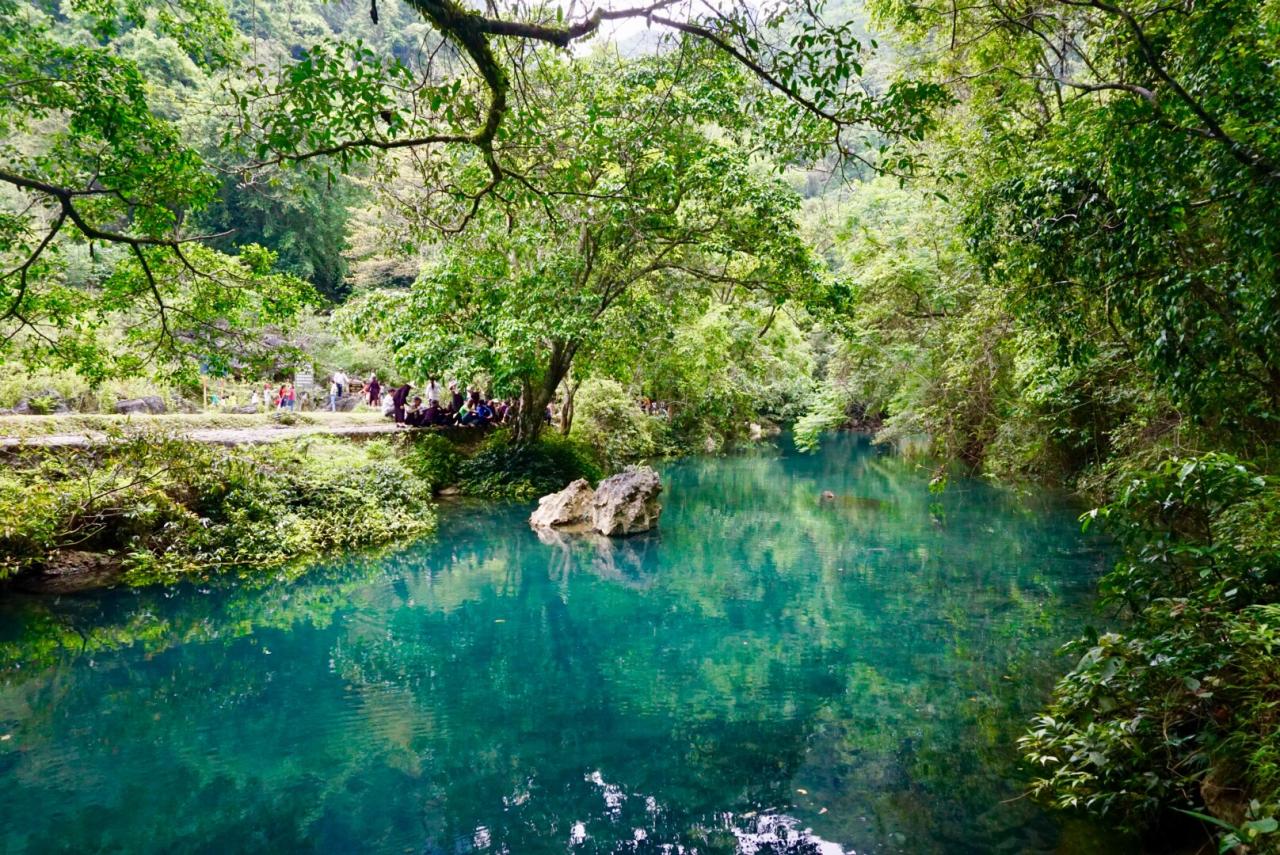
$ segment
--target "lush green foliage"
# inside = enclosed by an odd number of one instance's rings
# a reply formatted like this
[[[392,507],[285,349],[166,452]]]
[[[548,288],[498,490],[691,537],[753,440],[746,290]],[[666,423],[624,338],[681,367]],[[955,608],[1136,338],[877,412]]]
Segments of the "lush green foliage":
[[[642,412],[633,396],[617,381],[602,379],[586,380],[575,395],[573,420],[569,436],[593,449],[595,455],[607,471],[617,471],[627,464],[655,454],[662,446],[662,435],[665,431],[665,421]]]
[[[347,293],[346,279],[348,265],[343,253],[347,247],[348,207],[353,203],[356,194],[346,181],[326,181],[303,173],[298,176],[282,176],[269,182],[247,184],[224,181],[217,201],[201,214],[201,226],[207,232],[227,235],[211,243],[229,251],[247,244],[257,244],[267,247],[278,254],[277,269],[313,284],[321,296],[339,302]]]
[[[1239,827],[1238,838],[1272,848],[1280,838],[1254,839],[1275,831],[1280,802],[1280,662],[1280,485],[1224,454],[1209,454],[1195,459],[1173,458],[1134,479],[1112,504],[1091,515],[1103,521],[1125,551],[1119,565],[1104,581],[1105,596],[1131,618],[1122,631],[1095,634],[1074,645],[1081,661],[1060,683],[1052,705],[1022,742],[1030,760],[1042,771],[1034,790],[1061,805],[1114,813],[1135,823],[1169,806],[1201,811],[1206,804],[1217,817]]]
[[[539,65],[536,94],[544,109],[561,117],[562,125],[550,141],[542,124],[520,111],[510,116],[505,132],[513,150],[529,152],[518,161],[520,173],[555,194],[476,213],[465,233],[444,246],[410,292],[379,292],[347,309],[350,328],[380,334],[390,342],[402,370],[415,376],[482,373],[502,392],[519,393],[531,418],[517,428],[521,437],[536,435],[542,410],[573,371],[578,378],[616,366],[679,323],[681,315],[698,315],[712,293],[723,303],[753,301],[777,308],[789,299],[821,298],[823,281],[799,235],[795,217],[799,199],[780,182],[761,175],[741,149],[709,131],[714,126],[742,135],[736,104],[744,83],[712,60],[680,66],[673,57],[619,67],[613,62]]]
[[[701,315],[674,328],[659,347],[649,348],[636,364],[636,385],[649,396],[666,404],[670,411],[670,431],[675,442],[701,449],[709,437],[717,445],[743,437],[751,421],[769,420],[788,424],[807,407],[813,388],[813,356],[808,342],[791,315],[795,306],[765,308],[757,304],[713,302]]]
[[[424,533],[432,527],[431,485],[414,473],[385,441],[358,445],[333,441],[306,441],[232,450],[144,435],[101,450],[46,455],[8,469],[0,479],[0,503],[4,509],[0,541],[3,575],[41,568],[65,549],[112,553],[122,560],[131,583],[170,580],[180,576],[283,566],[333,550],[358,549]]]
[[[434,492],[456,484],[464,456],[453,442],[437,433],[414,434],[407,438],[404,459],[405,464],[421,482]]]
[[[187,212],[205,207],[214,197],[217,181],[192,142],[193,133],[155,103],[145,72],[153,41],[124,38],[144,26],[196,75],[219,72],[230,65],[240,48],[224,6],[204,0],[187,0],[153,11],[145,4],[70,3],[69,15],[7,0],[0,7],[0,76],[9,81],[0,94],[0,181],[10,190],[0,211],[0,323],[4,356],[19,355],[34,364],[72,367],[92,380],[140,373],[161,361],[168,371],[194,371],[194,364],[173,361],[186,354],[213,365],[226,365],[220,344],[265,325],[287,321],[311,295],[305,283],[272,272],[275,255],[247,241],[234,257],[186,240],[183,225]],[[116,37],[130,45],[117,51]]]
[[[527,501],[561,489],[571,481],[582,477],[595,483],[603,474],[595,462],[591,449],[578,441],[547,432],[533,442],[513,443],[507,431],[498,431],[491,435],[475,453],[458,466],[459,486],[463,494],[486,498],[503,498]]]

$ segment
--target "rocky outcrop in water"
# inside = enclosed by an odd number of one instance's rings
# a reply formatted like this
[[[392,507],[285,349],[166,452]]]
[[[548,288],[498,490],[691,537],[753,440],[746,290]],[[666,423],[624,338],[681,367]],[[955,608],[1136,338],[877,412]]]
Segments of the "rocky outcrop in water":
[[[597,488],[592,503],[592,527],[599,533],[611,536],[623,536],[650,530],[657,525],[661,509],[658,497],[662,489],[660,480],[655,470],[646,466],[629,466],[624,470],[602,481]]]
[[[579,479],[574,481],[561,491],[542,497],[536,510],[531,515],[529,524],[535,528],[553,528],[558,527],[587,526],[590,522],[594,491],[586,479]]]
[[[543,497],[529,519],[532,527],[539,529],[593,530],[607,536],[623,536],[650,530],[656,526],[662,508],[657,499],[662,489],[658,475],[651,467],[632,467],[602,481],[594,491],[585,479],[576,480],[563,490]]]

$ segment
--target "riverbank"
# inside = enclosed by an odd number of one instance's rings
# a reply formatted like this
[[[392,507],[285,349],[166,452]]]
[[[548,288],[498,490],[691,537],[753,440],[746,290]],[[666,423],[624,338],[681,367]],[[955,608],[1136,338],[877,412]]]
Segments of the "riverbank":
[[[239,414],[206,413],[198,414],[119,415],[111,414],[65,414],[42,416],[0,416],[0,449],[59,447],[85,448],[118,438],[152,434],[174,435],[195,442],[231,445],[273,442],[313,435],[355,436],[394,433],[398,428],[387,418],[374,410],[339,413],[322,412]]]
[[[0,479],[0,581],[31,591],[67,593],[120,584],[136,586],[230,575],[250,582],[259,577],[297,574],[315,556],[369,548],[429,533],[435,525],[434,496],[445,490],[481,498],[532,499],[580,477],[597,480],[605,473],[586,446],[554,435],[522,447],[512,446],[506,433],[462,428],[438,431],[390,429],[391,436],[370,435],[372,426],[349,425],[355,436],[324,435],[324,425],[294,427],[304,433],[259,443],[214,444],[183,437],[150,434],[122,435],[100,445],[16,449]]]

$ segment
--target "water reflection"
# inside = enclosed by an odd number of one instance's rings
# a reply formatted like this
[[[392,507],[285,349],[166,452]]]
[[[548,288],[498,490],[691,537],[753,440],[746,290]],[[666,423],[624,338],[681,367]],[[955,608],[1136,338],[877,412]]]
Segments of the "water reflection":
[[[667,505],[660,532],[623,541],[535,534],[524,523],[528,508],[467,507],[448,514],[438,538],[379,558],[340,563],[298,582],[259,589],[176,590],[6,604],[0,618],[0,736],[0,801],[9,813],[0,835],[4,851],[91,850],[486,852],[1034,852],[1066,847],[1060,827],[1024,800],[1012,741],[1060,666],[1049,654],[1082,619],[1104,556],[1080,537],[1071,512],[1049,497],[1017,498],[975,482],[958,482],[941,498],[929,496],[926,472],[847,437],[811,457],[766,450],[746,457],[694,460],[667,467]],[[1093,838],[1080,851],[1105,851]]]

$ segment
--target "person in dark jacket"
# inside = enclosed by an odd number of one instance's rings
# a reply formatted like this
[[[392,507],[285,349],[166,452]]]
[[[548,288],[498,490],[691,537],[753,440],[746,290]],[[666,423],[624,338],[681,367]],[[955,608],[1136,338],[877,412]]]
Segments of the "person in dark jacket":
[[[415,396],[406,411],[405,423],[412,427],[420,427],[425,424],[424,419],[426,410],[423,406],[422,398],[419,396]]]
[[[367,400],[370,406],[376,407],[380,405],[382,387],[378,380],[376,374],[372,374],[366,388],[368,396]]]
[[[413,385],[407,383],[392,391],[392,402],[394,419],[397,424],[404,424],[405,420],[405,405]]]

